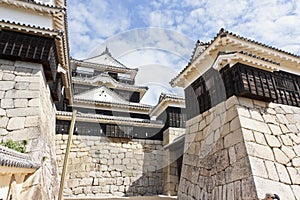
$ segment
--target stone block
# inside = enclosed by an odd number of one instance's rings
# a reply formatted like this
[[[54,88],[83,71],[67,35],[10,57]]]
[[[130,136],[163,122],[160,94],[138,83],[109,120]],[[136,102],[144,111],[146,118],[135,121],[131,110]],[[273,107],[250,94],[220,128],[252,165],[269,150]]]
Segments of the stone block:
[[[249,109],[247,107],[239,106],[240,105],[236,106],[237,111],[240,117],[241,116],[242,116],[250,118],[250,116]]]
[[[248,177],[252,174],[251,169],[250,163],[248,158],[244,157],[246,158],[243,158],[234,163],[227,168],[225,170],[225,177],[226,183],[228,183],[244,179]]]
[[[245,141],[247,141],[254,142],[255,140],[253,132],[250,130],[242,128],[241,131],[242,129],[243,136]]]
[[[253,100],[249,98],[242,97],[238,97],[239,104],[246,107],[250,108],[254,108]]]
[[[276,136],[267,134],[265,134],[265,137],[267,142],[270,147],[280,147],[282,145]]]
[[[275,165],[273,161],[265,161],[265,164],[268,175],[268,178],[272,180],[278,181],[279,179],[276,169]]]
[[[35,91],[21,90],[10,90],[6,92],[5,97],[6,98],[23,99],[39,98],[39,91]]]
[[[293,149],[291,148],[293,147],[283,146],[281,148],[282,151],[290,160],[294,158],[295,156],[296,158],[296,155]]]
[[[279,124],[279,125],[280,126],[282,133],[286,134],[284,133],[290,133],[290,131],[287,127],[287,126],[283,124]]]
[[[257,198],[257,194],[256,187],[254,181],[252,177],[248,177],[250,178],[246,178],[242,180],[242,199],[259,199]]]
[[[292,134],[288,134],[289,136],[292,140],[294,142],[297,144],[300,144],[300,136],[297,135],[293,133]]]
[[[5,93],[5,91],[0,91],[0,99],[4,99]]]
[[[292,184],[296,185],[300,185],[300,174],[298,170],[296,168],[292,167],[287,167],[287,169],[289,173]]]
[[[0,117],[0,128],[6,128],[9,120],[9,118],[4,116],[2,117]]]
[[[230,123],[229,125],[230,127],[230,131],[234,131],[241,128],[241,125],[239,117],[235,117]]]
[[[215,115],[218,116],[226,111],[226,106],[225,102],[220,102],[222,103],[217,104],[215,108]]]
[[[33,99],[29,100],[28,105],[30,107],[36,107],[40,106],[40,99],[36,98],[37,99]]]
[[[228,122],[229,122],[238,116],[238,114],[237,110],[235,106],[234,106],[230,108],[229,108],[225,114],[225,123]]]
[[[254,106],[260,108],[265,108],[267,106],[266,102],[257,100],[253,100]]]
[[[20,90],[24,90],[28,89],[29,83],[25,82],[17,82],[15,85],[15,89]]]
[[[249,155],[251,155],[255,157],[261,158],[273,161],[274,159],[273,151],[272,151],[271,147],[254,143],[252,142],[248,142],[244,144],[246,144],[246,148]]]
[[[249,111],[252,119],[259,121],[263,121],[262,122],[264,121],[261,114],[258,110],[250,109]]]
[[[197,123],[194,124],[189,127],[189,133],[194,133],[198,131],[199,124]]]
[[[8,108],[14,108],[14,104],[13,99],[2,99],[1,102],[1,108],[7,109]]]
[[[6,111],[4,109],[0,108],[0,118],[2,116],[6,116]]]
[[[33,107],[29,108],[23,108],[7,109],[6,112],[8,117],[15,117],[30,116],[34,116],[39,114],[39,109],[35,108],[36,107]]]
[[[290,131],[290,132],[294,133],[298,133],[299,131],[296,125],[294,124],[288,124],[286,125],[287,127]]]
[[[255,176],[263,177],[264,178],[268,178],[268,174],[263,160],[262,159],[250,156],[249,159],[252,171],[252,174]]]
[[[234,147],[230,147],[228,151],[229,155],[229,159],[230,163],[231,164],[235,162],[236,162],[236,155],[235,148]]]
[[[7,128],[9,130],[13,130],[24,129],[25,119],[25,117],[13,117],[12,119],[11,117],[8,123]]]
[[[275,115],[276,113],[276,111],[272,108],[267,108],[266,110],[268,114]]]
[[[265,134],[255,131],[253,131],[253,133],[256,143],[264,145],[267,145],[267,143],[265,138]]]
[[[280,182],[288,184],[291,184],[291,181],[287,170],[285,166],[281,164],[277,163],[275,163],[275,164],[279,178]]]
[[[235,145],[236,159],[238,160],[242,158],[247,156],[247,153],[246,148],[244,142],[241,142]]]
[[[15,75],[11,73],[3,73],[2,80],[9,81],[13,81],[15,77]]]
[[[243,135],[241,129],[237,129],[239,130],[236,130],[230,133],[224,137],[224,147],[227,148],[232,146],[238,143],[243,141]]]
[[[276,116],[273,114],[263,114],[263,118],[266,123],[274,124],[278,124],[277,119],[276,121]]]
[[[292,185],[291,187],[293,192],[296,199],[296,200],[300,200],[300,194],[299,196],[300,192],[300,186],[298,185]]]
[[[27,116],[25,120],[25,122],[24,126],[27,127],[31,127],[38,126],[39,124],[39,116]]]
[[[9,73],[15,70],[15,67],[10,65],[11,64],[1,64],[0,67],[0,71],[6,72],[10,72]]]
[[[284,124],[288,124],[289,123],[287,119],[284,114],[276,114],[277,120],[279,123]]]
[[[281,130],[280,126],[272,124],[268,124],[268,125],[270,129],[272,134],[275,135],[281,135],[282,134],[282,130]]]
[[[262,122],[255,120],[243,117],[244,116],[240,116],[239,118],[241,125],[242,128],[246,128],[252,130],[254,130],[259,132],[271,134],[271,132],[267,125],[263,122]]]
[[[298,158],[293,158],[292,161],[292,165],[295,167],[300,167],[300,157],[296,157]]]
[[[9,133],[8,132],[6,128],[0,128],[0,136],[5,136]]]
[[[41,78],[38,76],[16,76],[15,79],[16,82],[20,82],[33,83],[39,83]]]
[[[14,102],[14,107],[17,108],[23,108],[27,107],[28,103],[28,100],[26,99],[15,99]]]
[[[0,90],[5,91],[13,89],[15,85],[15,82],[13,81],[0,81],[0,86],[1,84]]]
[[[234,198],[234,194],[235,188],[234,187],[234,183],[229,183],[226,188],[227,190],[226,194],[227,192],[227,198],[225,199],[232,199],[233,200]]]
[[[30,83],[28,87],[29,90],[35,91],[39,91],[41,86],[40,87],[40,83],[36,82],[32,82],[34,83]]]
[[[233,106],[238,104],[238,100],[236,96],[234,96],[230,97],[230,98],[226,100],[225,105],[227,110],[231,108]]]

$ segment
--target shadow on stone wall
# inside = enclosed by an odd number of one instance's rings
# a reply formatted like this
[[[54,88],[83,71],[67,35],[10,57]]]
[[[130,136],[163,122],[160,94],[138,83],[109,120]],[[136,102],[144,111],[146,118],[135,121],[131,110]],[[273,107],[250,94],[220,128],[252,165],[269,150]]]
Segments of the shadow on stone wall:
[[[142,147],[143,155],[144,153],[143,159],[143,163],[141,167],[141,176],[136,180],[132,182],[132,183],[126,192],[126,196],[151,196],[156,195],[163,194],[164,186],[164,182],[163,169],[164,165],[163,154],[163,150],[161,145],[156,145],[162,142],[160,141],[154,141],[148,140]]]

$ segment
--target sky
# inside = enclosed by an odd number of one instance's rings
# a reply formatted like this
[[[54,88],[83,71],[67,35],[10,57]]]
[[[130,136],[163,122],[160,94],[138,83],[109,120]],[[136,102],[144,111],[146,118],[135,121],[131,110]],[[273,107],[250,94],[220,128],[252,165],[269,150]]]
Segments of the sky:
[[[156,105],[160,92],[177,94],[183,97],[183,91],[179,88],[172,88],[169,83],[187,64],[191,56],[196,41],[209,42],[215,37],[221,28],[256,41],[282,49],[300,56],[300,0],[67,0],[69,42],[71,58],[83,59],[100,54],[107,46],[115,58],[130,68],[138,68],[139,72],[136,78],[136,85],[148,85],[149,89],[141,103]]]

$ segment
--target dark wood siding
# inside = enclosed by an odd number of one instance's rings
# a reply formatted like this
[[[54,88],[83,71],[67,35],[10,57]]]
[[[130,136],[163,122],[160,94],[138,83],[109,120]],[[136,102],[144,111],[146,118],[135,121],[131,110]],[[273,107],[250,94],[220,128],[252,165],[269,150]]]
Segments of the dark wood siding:
[[[141,127],[125,125],[109,124],[94,123],[86,122],[76,122],[75,125],[75,129],[74,134],[77,135],[103,136],[104,136],[116,138],[128,138],[156,140],[162,140],[162,134],[160,131],[161,129],[159,128]],[[56,126],[56,134],[68,134],[70,125],[70,121],[58,120],[57,119]]]
[[[232,67],[226,66],[219,71],[212,69],[210,69],[185,89],[186,103],[187,115],[187,119],[190,119],[208,110],[212,107],[225,100],[233,95],[251,98],[268,102],[274,102],[294,106],[300,107],[300,91],[299,87],[300,81],[300,76],[282,71],[274,72],[270,72],[242,64],[238,63]]]

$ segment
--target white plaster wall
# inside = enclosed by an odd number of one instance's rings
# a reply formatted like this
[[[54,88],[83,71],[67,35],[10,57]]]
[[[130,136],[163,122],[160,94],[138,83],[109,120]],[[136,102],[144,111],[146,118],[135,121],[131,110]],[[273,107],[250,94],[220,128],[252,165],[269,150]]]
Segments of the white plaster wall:
[[[40,13],[36,12],[32,12],[29,10],[20,9],[5,7],[7,6],[1,6],[0,9],[0,18],[7,21],[24,24],[33,26],[38,26],[40,27],[53,29],[52,18],[51,16],[40,15]]]

